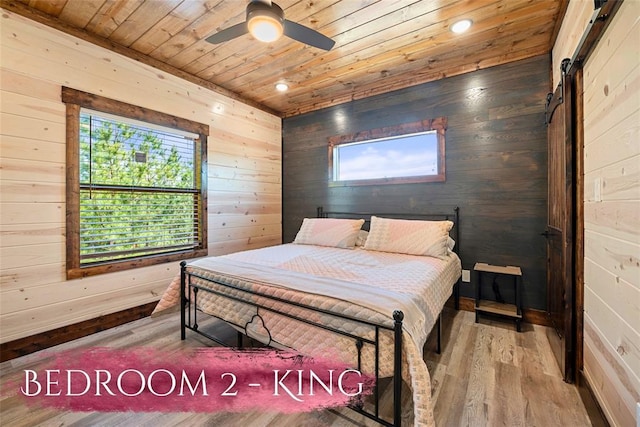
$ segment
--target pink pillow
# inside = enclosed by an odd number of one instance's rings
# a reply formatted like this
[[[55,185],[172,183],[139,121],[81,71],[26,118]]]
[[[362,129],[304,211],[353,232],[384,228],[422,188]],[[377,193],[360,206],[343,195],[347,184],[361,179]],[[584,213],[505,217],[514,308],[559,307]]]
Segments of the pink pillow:
[[[432,221],[404,220],[383,218],[372,216],[369,234],[363,249],[369,250],[438,257],[446,257],[449,252],[448,246],[449,232],[453,226],[453,221]]]
[[[293,243],[335,247],[340,248],[354,248],[357,237],[364,221],[363,219],[358,219],[354,220],[350,219],[324,218],[304,218],[302,225]]]

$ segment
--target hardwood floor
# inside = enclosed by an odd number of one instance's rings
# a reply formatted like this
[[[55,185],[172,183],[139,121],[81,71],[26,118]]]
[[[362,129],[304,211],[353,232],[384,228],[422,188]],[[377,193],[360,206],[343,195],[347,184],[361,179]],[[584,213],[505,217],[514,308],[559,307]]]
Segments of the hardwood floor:
[[[434,353],[435,343],[432,338],[426,344],[425,357],[431,376],[436,426],[590,426],[591,424],[576,388],[563,382],[559,369],[554,359],[542,326],[523,324],[523,333],[517,333],[513,324],[482,319],[480,323],[474,324],[474,313],[445,309],[443,325],[443,352],[439,355]],[[7,426],[147,426],[153,427],[181,425],[196,426],[371,426],[378,425],[346,408],[299,414],[227,413],[206,414],[198,413],[112,413],[64,412],[24,405],[21,398],[7,395],[7,388],[16,382],[25,369],[36,369],[48,359],[41,354],[35,353],[0,364],[2,398],[0,402],[0,425]],[[184,342],[179,340],[178,313],[154,318],[146,318],[55,347],[47,352],[101,346],[120,348],[142,346],[160,348],[167,352],[167,358],[180,349],[211,345],[206,339],[191,333]],[[234,338],[236,333],[214,319],[201,324]],[[406,425],[410,425],[410,402],[402,411],[407,414]]]

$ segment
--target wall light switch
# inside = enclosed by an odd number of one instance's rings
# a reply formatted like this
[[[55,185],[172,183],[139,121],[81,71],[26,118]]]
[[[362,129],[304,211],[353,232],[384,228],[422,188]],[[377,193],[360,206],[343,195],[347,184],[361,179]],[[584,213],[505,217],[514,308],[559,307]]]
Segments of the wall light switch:
[[[462,282],[470,283],[470,270],[462,270]]]
[[[602,200],[602,178],[599,177],[594,180],[594,201],[597,202],[601,202]]]

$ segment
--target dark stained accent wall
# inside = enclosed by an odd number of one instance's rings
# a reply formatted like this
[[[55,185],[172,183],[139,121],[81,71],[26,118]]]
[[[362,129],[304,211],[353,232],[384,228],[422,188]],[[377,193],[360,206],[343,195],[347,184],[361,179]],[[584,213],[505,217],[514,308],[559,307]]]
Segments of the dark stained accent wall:
[[[327,210],[368,211],[386,213],[446,211],[458,205],[461,209],[461,242],[463,268],[472,270],[476,262],[519,266],[523,269],[524,303],[526,308],[546,309],[546,268],[545,239],[539,234],[545,230],[547,214],[547,150],[544,117],[545,96],[551,89],[549,55],[544,55],[525,60],[420,85],[285,119],[283,123],[283,242],[292,242],[304,217],[313,217],[317,206],[322,205]],[[447,116],[446,151],[446,182],[342,187],[328,187],[327,146],[329,137],[440,116]],[[513,294],[511,282],[499,279],[503,297],[510,298]],[[461,289],[462,296],[473,297],[473,285],[463,282]],[[483,294],[493,296],[490,282]]]

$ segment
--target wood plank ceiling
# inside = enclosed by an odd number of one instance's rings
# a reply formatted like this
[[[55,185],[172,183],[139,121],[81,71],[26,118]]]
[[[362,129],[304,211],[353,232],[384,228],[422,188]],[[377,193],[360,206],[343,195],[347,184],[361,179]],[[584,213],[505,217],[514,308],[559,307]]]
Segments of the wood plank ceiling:
[[[2,8],[21,14],[200,84],[286,117],[442,78],[550,52],[569,0],[278,0],[286,18],[317,30],[336,41],[334,48],[327,52],[286,38],[267,44],[255,40],[248,34],[216,46],[203,40],[214,32],[245,20],[246,2],[235,0],[0,0]],[[468,32],[458,36],[450,31],[450,25],[462,18],[472,19],[473,25]],[[277,92],[274,85],[283,81],[290,86],[286,93]]]

